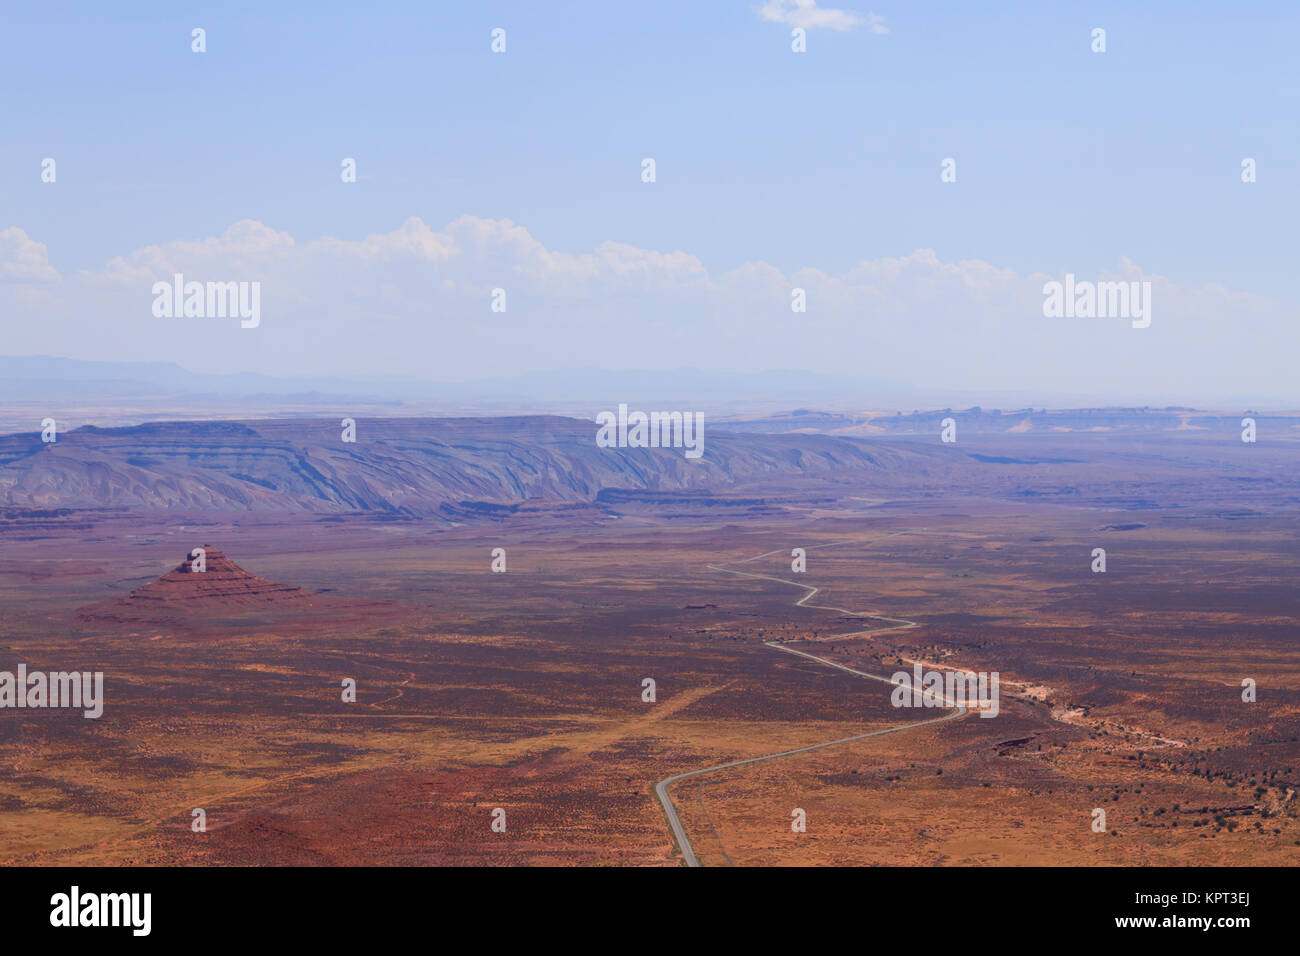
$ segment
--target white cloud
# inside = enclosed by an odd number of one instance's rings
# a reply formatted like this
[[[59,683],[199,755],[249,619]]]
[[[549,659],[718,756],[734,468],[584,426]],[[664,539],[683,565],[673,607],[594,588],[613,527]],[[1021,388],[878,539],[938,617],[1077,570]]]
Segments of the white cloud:
[[[58,279],[58,272],[49,265],[47,247],[42,243],[31,240],[22,228],[12,227],[0,231],[0,277],[11,280],[25,280],[48,281]]]
[[[438,230],[413,217],[387,232],[354,239],[324,237],[302,242],[259,221],[240,221],[215,238],[161,242],[111,258],[104,267],[61,278],[49,265],[45,246],[15,227],[0,233],[0,313],[8,318],[4,353],[55,354],[88,359],[174,361],[198,371],[258,371],[270,374],[413,375],[437,379],[498,378],[531,371],[572,368],[699,368],[733,372],[784,367],[968,388],[982,386],[1098,393],[1209,385],[1284,396],[1292,386],[1290,358],[1300,346],[1296,309],[1213,283],[1181,285],[1121,258],[1114,269],[1078,278],[1150,280],[1153,287],[1153,322],[1148,329],[1133,329],[1126,320],[1050,320],[1041,315],[1046,274],[1027,274],[978,259],[946,260],[930,249],[866,260],[837,273],[811,266],[788,271],[758,260],[719,274],[690,252],[650,250],[611,240],[582,253],[554,250],[512,221],[462,216]],[[215,319],[157,319],[151,314],[152,283],[177,272],[197,281],[261,281],[261,323],[256,331]],[[507,289],[508,311],[490,311],[491,289]],[[791,312],[791,289],[807,290],[807,313]]]
[[[224,269],[248,269],[255,263],[264,263],[269,257],[291,253],[295,242],[287,233],[278,232],[255,220],[242,220],[233,224],[219,237],[211,237],[196,241],[175,240],[138,249],[125,256],[118,256],[109,261],[101,274],[83,273],[83,277],[92,281],[98,278],[127,283],[167,278],[173,273],[217,267]]]
[[[847,10],[828,8],[819,8],[815,0],[769,0],[757,10],[764,20],[809,29],[827,29],[844,32],[865,24],[873,34],[886,34],[885,18],[873,13],[861,14]]]

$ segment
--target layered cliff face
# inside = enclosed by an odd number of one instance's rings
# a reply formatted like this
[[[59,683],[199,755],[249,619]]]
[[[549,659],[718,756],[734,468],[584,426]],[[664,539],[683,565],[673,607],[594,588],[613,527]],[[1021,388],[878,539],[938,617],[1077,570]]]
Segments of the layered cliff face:
[[[344,442],[339,420],[161,423],[110,429],[86,427],[60,434],[56,443],[43,445],[37,432],[0,437],[0,506],[205,511],[383,512],[431,517],[451,515],[464,502],[506,503],[523,501],[594,502],[601,490],[706,492],[814,480],[857,485],[926,470],[936,454],[934,449],[874,446],[850,439],[813,435],[741,435],[706,428],[703,458],[689,460],[680,448],[603,448],[596,445],[596,424],[568,418],[540,416],[474,419],[363,419],[356,421],[355,442]]]

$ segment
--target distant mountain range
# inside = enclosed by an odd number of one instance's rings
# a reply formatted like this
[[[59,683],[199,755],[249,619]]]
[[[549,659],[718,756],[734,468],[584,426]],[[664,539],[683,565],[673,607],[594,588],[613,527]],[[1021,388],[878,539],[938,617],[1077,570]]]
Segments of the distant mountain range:
[[[272,376],[253,373],[201,375],[173,363],[95,362],[43,356],[0,357],[0,400],[15,401],[96,397],[149,398],[186,395],[239,396],[308,396],[416,401],[501,400],[602,400],[607,396],[613,401],[693,398],[698,402],[769,396],[792,400],[850,391],[861,396],[876,390],[879,384],[868,379],[848,381],[805,372],[776,370],[757,373],[708,373],[688,368],[668,372],[577,369],[538,373],[509,379],[453,382],[395,377]],[[924,392],[885,382],[890,391],[920,395]]]
[[[97,362],[42,356],[0,357],[0,400],[32,402],[108,398],[152,398],[187,395],[211,395],[234,396],[328,394],[343,396],[376,396],[384,384],[329,377],[303,378],[281,378],[257,374],[208,375],[191,372],[174,363]]]
[[[837,409],[901,409],[1000,403],[1005,406],[1098,404],[1096,397],[1063,395],[1046,396],[1017,393],[994,387],[978,391],[924,388],[872,375],[832,376],[796,370],[770,370],[748,373],[706,371],[689,368],[656,371],[579,369],[552,370],[498,380],[454,381],[365,376],[274,376],[254,373],[200,374],[171,363],[97,362],[44,356],[0,357],[0,403],[46,404],[57,419],[60,407],[97,401],[170,403],[173,413],[203,397],[285,407],[288,402],[323,407],[350,402],[409,404],[428,409],[477,406],[486,412],[527,410],[570,413],[627,402],[707,411],[712,414],[750,409],[788,409],[801,405]]]
[[[1035,408],[988,409],[978,407],[917,410],[890,414],[802,409],[774,414],[730,417],[724,424],[728,431],[773,434],[804,432],[845,436],[937,435],[941,420],[951,416],[965,435],[1011,434],[1036,432],[1086,432],[1131,434],[1181,432],[1226,436],[1238,435],[1243,417],[1249,416],[1273,438],[1300,439],[1300,414],[1270,413],[1245,409],[1231,413],[1178,406],[1159,407]]]

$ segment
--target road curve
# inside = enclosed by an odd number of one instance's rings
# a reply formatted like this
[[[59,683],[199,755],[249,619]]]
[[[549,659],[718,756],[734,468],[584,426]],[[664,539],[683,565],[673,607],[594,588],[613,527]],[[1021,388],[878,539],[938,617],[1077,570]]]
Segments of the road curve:
[[[822,749],[874,737],[944,722],[962,717],[968,712],[967,708],[946,695],[943,702],[955,710],[940,717],[890,727],[834,740],[698,769],[666,777],[655,784],[655,793],[664,811],[671,830],[687,866],[696,867],[700,866],[667,788],[680,781],[714,772]],[[916,622],[826,606],[806,604],[820,589],[779,578],[739,571],[715,565],[707,565],[711,570],[794,585],[810,592],[796,602],[796,606],[833,610],[850,615],[897,622],[896,626],[873,631],[869,629],[847,635],[839,635],[837,640],[868,633],[878,633],[918,626]],[[890,679],[858,670],[797,649],[773,642],[763,642],[766,646],[812,660],[855,676],[893,685]],[[743,564],[778,552],[773,551],[748,559]],[[888,536],[917,532],[899,531]]]

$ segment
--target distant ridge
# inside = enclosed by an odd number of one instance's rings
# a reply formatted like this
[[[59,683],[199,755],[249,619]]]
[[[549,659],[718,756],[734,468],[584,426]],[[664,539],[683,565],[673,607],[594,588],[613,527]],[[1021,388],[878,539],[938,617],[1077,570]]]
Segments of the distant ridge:
[[[368,513],[373,515],[418,517],[451,525],[488,505],[540,502],[594,505],[606,489],[659,492],[732,490],[775,481],[871,485],[891,473],[912,473],[942,459],[938,448],[873,446],[848,438],[814,435],[737,435],[706,422],[703,458],[687,459],[681,448],[601,448],[594,422],[554,416],[519,416],[494,418],[390,419],[356,418],[355,442],[343,441],[339,418],[268,421],[160,422],[121,428],[82,427],[59,434],[56,443],[44,444],[38,431],[0,437],[0,506],[22,508],[111,508],[154,511]]]

